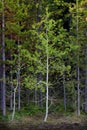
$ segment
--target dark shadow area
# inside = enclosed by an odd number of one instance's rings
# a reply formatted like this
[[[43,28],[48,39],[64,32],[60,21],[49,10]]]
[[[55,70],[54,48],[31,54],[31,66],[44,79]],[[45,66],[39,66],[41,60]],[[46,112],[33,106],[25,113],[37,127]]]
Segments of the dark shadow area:
[[[9,128],[6,124],[2,123],[0,123],[0,130],[11,130],[11,128]]]
[[[77,123],[71,124],[63,123],[59,124],[55,124],[46,123],[42,124],[41,124],[37,126],[29,125],[31,126],[21,126],[17,128],[18,127],[15,128],[11,128],[13,129],[10,128],[6,128],[5,125],[3,129],[2,126],[0,130],[87,130],[87,125],[81,125]]]

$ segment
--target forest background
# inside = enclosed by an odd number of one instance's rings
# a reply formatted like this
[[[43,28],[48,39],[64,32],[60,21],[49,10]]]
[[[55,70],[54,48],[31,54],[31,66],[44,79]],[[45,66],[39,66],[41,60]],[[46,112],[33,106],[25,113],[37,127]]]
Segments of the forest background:
[[[0,117],[1,119],[10,117],[8,118],[14,119],[14,117],[25,115],[30,115],[38,113],[44,113],[45,115],[44,121],[47,121],[48,113],[64,113],[69,114],[74,113],[79,116],[82,114],[87,113],[87,42],[87,0],[46,0],[48,1],[42,0],[1,0],[0,3],[0,49],[0,110]]]

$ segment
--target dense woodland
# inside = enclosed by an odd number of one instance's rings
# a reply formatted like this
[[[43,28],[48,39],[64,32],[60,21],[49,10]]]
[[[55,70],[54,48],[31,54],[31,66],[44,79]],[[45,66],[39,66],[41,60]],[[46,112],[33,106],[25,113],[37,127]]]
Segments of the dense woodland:
[[[15,117],[16,113],[23,113],[28,115],[42,112],[45,116],[44,121],[46,121],[49,113],[75,113],[79,116],[83,113],[87,113],[87,0],[1,0],[0,3],[0,117],[8,116],[12,119]]]

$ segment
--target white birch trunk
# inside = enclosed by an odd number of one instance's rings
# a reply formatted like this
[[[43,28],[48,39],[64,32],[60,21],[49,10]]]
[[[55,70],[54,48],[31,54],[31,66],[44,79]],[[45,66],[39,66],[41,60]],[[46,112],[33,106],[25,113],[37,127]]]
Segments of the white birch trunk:
[[[47,26],[46,33],[47,42],[46,45],[47,43],[46,48],[46,56],[47,54],[46,65],[47,63],[46,68],[47,69],[46,72],[47,70],[46,75],[46,112],[44,121],[46,122],[48,117],[48,104],[49,90],[48,82],[49,80],[49,57],[48,53],[49,55],[48,50],[48,28]]]
[[[12,112],[12,121],[14,119],[14,116],[15,116],[15,111],[16,111],[16,100],[15,99],[16,98],[16,92],[18,88],[18,81],[17,81],[17,84],[16,87],[14,88],[14,94],[13,94],[13,112]],[[18,76],[18,75],[17,75]],[[18,77],[17,78],[18,78]]]
[[[15,89],[14,87],[14,91],[13,100],[13,108],[12,119],[13,121],[15,114],[16,108],[16,104],[15,97],[16,97],[17,85]]]

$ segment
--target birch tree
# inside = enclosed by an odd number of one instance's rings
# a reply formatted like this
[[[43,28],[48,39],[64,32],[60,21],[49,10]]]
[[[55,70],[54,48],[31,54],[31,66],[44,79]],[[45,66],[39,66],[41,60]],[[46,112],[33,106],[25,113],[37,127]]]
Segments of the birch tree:
[[[47,26],[46,24],[46,42],[47,40],[46,47],[46,113],[44,121],[47,121],[48,115],[48,106],[49,108],[48,104],[49,92],[49,84],[48,86],[49,80],[49,54],[48,45],[49,41],[48,34],[48,28],[49,30],[48,26],[48,22],[47,24],[48,18],[48,11],[47,9],[47,13],[46,16],[47,14],[46,22]]]
[[[46,110],[45,117],[44,121],[47,121],[49,111],[50,101],[49,103],[50,98],[49,93],[50,83],[52,86],[51,82],[51,79],[49,78],[51,74],[55,72],[58,73],[63,76],[64,72],[65,71],[69,71],[70,67],[69,65],[65,66],[65,64],[63,60],[68,54],[69,52],[69,50],[67,50],[67,46],[69,46],[71,49],[72,45],[66,40],[67,32],[62,28],[64,27],[60,27],[58,31],[58,34],[56,34],[56,24],[57,24],[55,20],[51,18],[51,14],[48,10],[48,6],[46,9],[45,17],[44,15],[42,19],[36,26],[34,24],[32,32],[37,38],[40,44],[36,44],[36,50],[34,55],[35,55],[33,59],[37,66],[37,70],[35,71],[36,75],[38,72],[43,74],[43,81],[41,81],[41,84],[43,84],[42,89],[46,84]],[[41,30],[38,35],[38,31],[37,33],[38,28],[42,25],[43,25]],[[40,52],[38,53],[37,49],[40,49]],[[63,50],[62,51],[63,44],[64,46]],[[64,40],[63,38],[65,38],[65,42]],[[35,30],[36,28],[36,32]],[[46,78],[46,82],[45,80]]]

